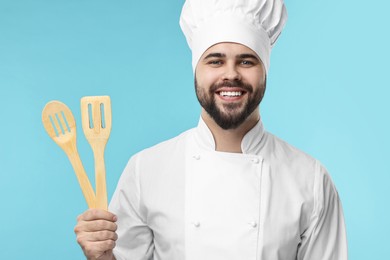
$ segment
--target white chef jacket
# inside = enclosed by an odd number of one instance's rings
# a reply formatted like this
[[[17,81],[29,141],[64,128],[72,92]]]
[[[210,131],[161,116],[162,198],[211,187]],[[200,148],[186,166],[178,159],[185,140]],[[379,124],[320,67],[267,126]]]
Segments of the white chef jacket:
[[[215,144],[212,133],[201,118],[198,126],[183,133],[177,137],[140,152],[131,158],[122,175],[110,204],[110,211],[118,216],[118,239],[114,253],[117,259],[140,260],[287,260],[347,260],[347,247],[345,227],[342,209],[338,194],[325,168],[316,160],[264,130],[261,121],[244,136],[241,146],[243,153],[228,153],[215,151]]]

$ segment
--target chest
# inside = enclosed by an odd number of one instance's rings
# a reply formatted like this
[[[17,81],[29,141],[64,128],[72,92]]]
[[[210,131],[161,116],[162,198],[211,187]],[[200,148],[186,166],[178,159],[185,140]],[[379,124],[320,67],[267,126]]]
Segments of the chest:
[[[302,212],[302,205],[306,202],[297,189],[287,189],[289,180],[279,180],[281,174],[272,170],[271,166],[264,162],[261,157],[255,156],[228,154],[196,151],[192,153],[185,153],[183,162],[171,167],[164,167],[159,169],[159,173],[146,187],[150,190],[144,194],[154,194],[145,198],[144,202],[148,225],[153,230],[156,252],[162,254],[168,253],[176,259],[196,260],[201,259],[225,260],[234,259],[293,259],[300,241]]]

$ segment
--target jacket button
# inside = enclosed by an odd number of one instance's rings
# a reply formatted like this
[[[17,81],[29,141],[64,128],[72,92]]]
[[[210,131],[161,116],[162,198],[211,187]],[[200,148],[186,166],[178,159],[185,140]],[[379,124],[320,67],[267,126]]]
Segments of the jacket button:
[[[260,160],[257,158],[253,158],[252,161],[254,164],[258,164]]]
[[[252,228],[256,228],[257,227],[257,223],[254,221],[252,222],[249,223],[249,224]]]
[[[200,155],[195,155],[192,157],[196,160],[200,160]]]
[[[198,228],[199,226],[200,228],[200,222],[196,221],[197,222],[193,222],[194,227]]]

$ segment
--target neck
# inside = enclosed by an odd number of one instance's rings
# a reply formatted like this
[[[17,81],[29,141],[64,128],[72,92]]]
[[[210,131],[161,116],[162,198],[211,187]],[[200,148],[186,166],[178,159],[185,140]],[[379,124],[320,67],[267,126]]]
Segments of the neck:
[[[230,129],[226,130],[221,128],[209,115],[206,111],[202,109],[202,117],[204,121],[212,133],[214,138],[215,144],[215,150],[218,151],[223,152],[238,153],[242,153],[241,144],[242,140],[246,133],[256,125],[260,118],[258,109],[255,110],[241,125],[234,129]]]

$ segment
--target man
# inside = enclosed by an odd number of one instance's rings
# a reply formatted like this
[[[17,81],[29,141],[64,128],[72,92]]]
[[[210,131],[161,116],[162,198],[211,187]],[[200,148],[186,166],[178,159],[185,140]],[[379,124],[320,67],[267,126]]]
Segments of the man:
[[[302,259],[309,260],[347,260],[347,246],[342,209],[337,192],[328,174],[319,162],[269,133],[264,131],[258,107],[264,95],[271,48],[283,28],[287,16],[282,0],[224,0],[187,0],[182,11],[181,26],[192,51],[196,93],[202,109],[198,126],[185,132],[177,137],[145,150],[132,157],[122,175],[112,199],[109,212],[98,210],[89,210],[79,216],[75,230],[78,241],[88,259],[95,259],[228,260],[248,259],[277,260]]]

